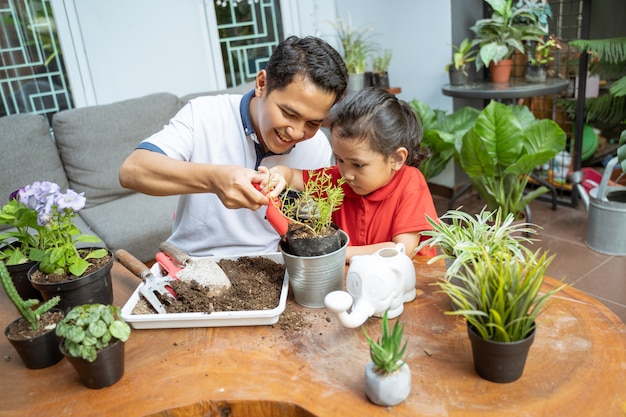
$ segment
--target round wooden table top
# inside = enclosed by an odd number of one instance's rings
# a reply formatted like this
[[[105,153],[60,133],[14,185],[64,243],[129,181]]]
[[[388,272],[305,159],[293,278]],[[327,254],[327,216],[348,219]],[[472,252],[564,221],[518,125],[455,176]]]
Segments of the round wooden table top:
[[[126,346],[126,365],[124,377],[113,386],[99,390],[85,389],[67,360],[42,370],[28,370],[5,338],[0,341],[0,352],[5,359],[0,366],[1,416],[63,415],[68,416],[221,415],[262,417],[266,415],[289,416],[516,416],[582,416],[623,417],[626,400],[626,327],[614,314],[595,299],[573,288],[568,288],[556,295],[547,310],[538,320],[538,330],[522,377],[513,383],[499,384],[480,379],[473,369],[470,346],[463,319],[442,314],[451,306],[449,300],[429,284],[442,277],[444,264],[426,265],[426,259],[415,259],[418,297],[406,305],[401,317],[408,338],[407,361],[412,371],[412,392],[405,402],[392,408],[379,407],[369,402],[364,393],[364,368],[369,359],[368,347],[361,330],[344,328],[327,309],[306,309],[289,298],[286,312],[303,317],[304,325],[296,330],[281,327],[281,321],[271,326],[134,330]],[[115,304],[122,306],[138,284],[139,280],[117,263],[113,269]],[[0,323],[7,326],[18,314],[3,292],[0,296]],[[377,338],[380,334],[380,319],[370,318],[365,325],[367,332]],[[546,279],[546,288],[556,285],[556,280]]]

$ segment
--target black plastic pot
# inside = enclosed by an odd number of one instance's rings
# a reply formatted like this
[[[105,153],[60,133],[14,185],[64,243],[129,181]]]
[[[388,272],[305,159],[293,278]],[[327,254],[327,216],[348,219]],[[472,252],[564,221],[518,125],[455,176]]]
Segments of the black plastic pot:
[[[63,358],[63,354],[59,351],[59,344],[63,338],[56,335],[55,328],[51,329],[45,333],[30,339],[14,339],[9,337],[9,328],[18,322],[25,319],[20,317],[9,324],[5,330],[5,336],[17,352],[27,368],[34,369],[39,369],[48,367],[57,363]],[[49,311],[60,311],[62,310],[54,308]]]
[[[60,283],[41,283],[33,281],[32,274],[38,269],[38,265],[33,266],[28,273],[29,280],[33,287],[40,291],[45,301],[57,295],[62,297],[57,307],[62,309],[67,313],[74,306],[86,304],[111,304],[113,300],[112,278],[110,272],[113,265],[113,257],[110,251],[111,259],[103,268],[94,272],[72,280]]]
[[[87,387],[93,389],[105,388],[114,384],[121,379],[124,373],[125,357],[125,347],[124,343],[117,340],[109,346],[98,352],[97,356],[93,363],[81,358],[73,357],[67,354],[61,343],[60,350],[68,359],[78,374],[81,382]]]
[[[464,66],[458,70],[452,67],[449,70],[449,75],[450,85],[455,86],[469,85],[469,74]]]
[[[389,77],[388,72],[381,72],[379,73],[373,73],[372,77],[373,81],[372,85],[379,88],[384,89],[389,89],[390,87]]]
[[[527,82],[534,83],[544,83],[547,78],[547,72],[546,65],[539,65],[527,64],[525,71],[525,78]]]
[[[296,237],[293,235],[298,235],[298,230],[290,230],[286,236],[287,247],[283,248],[289,253],[293,255],[307,257],[325,255],[339,250],[342,246],[341,237],[337,228],[335,233],[327,236],[309,237]]]
[[[472,349],[475,370],[481,377],[492,382],[503,383],[513,382],[522,376],[529,350],[534,340],[535,333],[534,329],[528,337],[520,341],[507,343],[493,341],[483,339],[468,323],[468,333]]]
[[[31,299],[35,299],[42,300],[42,295],[30,282],[28,278],[28,271],[38,262],[34,261],[30,261],[22,264],[14,265],[6,265],[7,270],[9,273],[18,293],[22,299],[26,300]]]

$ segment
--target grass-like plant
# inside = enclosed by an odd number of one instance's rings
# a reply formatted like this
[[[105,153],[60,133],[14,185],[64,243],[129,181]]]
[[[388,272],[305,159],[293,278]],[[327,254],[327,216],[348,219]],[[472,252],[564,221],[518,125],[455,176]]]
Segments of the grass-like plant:
[[[452,277],[457,283],[444,279],[436,283],[444,293],[448,295],[457,309],[444,314],[463,316],[483,339],[501,342],[513,342],[525,339],[535,327],[536,318],[544,309],[545,304],[551,296],[566,286],[562,285],[542,293],[541,288],[546,270],[555,256],[539,251],[533,252],[527,249],[523,260],[507,250],[499,250],[492,253],[483,245],[480,252],[475,254],[470,261],[470,267],[458,269]]]
[[[293,197],[294,193],[290,192],[283,193],[281,197],[281,210],[284,215],[293,221],[304,226],[317,236],[323,235],[328,231],[332,224],[332,214],[339,208],[343,201],[344,193],[342,186],[345,182],[345,178],[340,178],[335,184],[331,176],[322,170],[318,171],[309,171],[309,179],[304,185],[304,190],[297,192],[297,197]],[[288,187],[287,191],[291,191]]]
[[[53,297],[33,310],[33,307],[40,303],[40,301],[36,299],[23,300],[19,294],[4,263],[0,262],[0,277],[4,290],[21,315],[29,324],[32,330],[38,330],[40,326],[40,319],[42,315],[58,304],[60,297],[58,296]]]
[[[382,318],[382,334],[378,341],[374,341],[367,333],[364,326],[362,326],[362,331],[366,338],[369,345],[371,359],[377,369],[383,374],[390,374],[401,368],[405,362],[403,359],[407,345],[407,341],[403,341],[403,337],[404,325],[397,320],[391,333],[389,329],[388,314],[386,310]]]
[[[129,338],[131,330],[129,326],[122,317],[120,308],[112,305],[94,304],[87,304],[73,307],[63,320],[57,325],[56,334],[64,338],[62,344],[66,352],[73,357],[79,357],[91,362],[95,360],[98,352],[118,340],[124,342]]]
[[[440,217],[438,222],[427,215],[426,219],[433,229],[421,232],[427,239],[421,242],[416,251],[420,251],[426,247],[433,247],[439,249],[438,255],[429,260],[429,264],[442,259],[451,259],[452,262],[448,269],[447,275],[450,276],[456,273],[462,265],[466,265],[485,251],[490,255],[499,252],[508,252],[518,259],[523,259],[526,254],[524,243],[531,243],[536,240],[528,236],[535,235],[539,226],[528,223],[515,223],[513,213],[504,216],[500,208],[488,212],[485,207],[478,214],[474,215],[462,211],[460,206],[458,210],[450,210]]]

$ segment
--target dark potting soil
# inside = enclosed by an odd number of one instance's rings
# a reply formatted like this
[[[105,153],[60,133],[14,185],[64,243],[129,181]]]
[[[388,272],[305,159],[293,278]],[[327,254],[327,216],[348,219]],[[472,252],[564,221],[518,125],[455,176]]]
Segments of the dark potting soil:
[[[46,284],[52,284],[66,282],[79,278],[73,275],[56,274],[54,273],[50,274],[46,274],[36,269],[31,275],[31,279],[37,283]],[[86,271],[82,276],[88,275],[104,267],[111,259],[111,255],[108,254],[103,257],[98,259],[91,258],[86,261],[90,263],[90,265]]]
[[[175,281],[171,283],[172,288],[176,291],[177,299],[163,305],[168,313],[235,311],[271,310],[278,306],[285,273],[285,266],[267,258],[261,257],[248,257],[244,256],[234,260],[221,259],[218,263],[231,282],[232,288],[218,295],[209,295],[210,288],[199,284],[195,280],[187,281]],[[142,297],[133,310],[133,314],[157,314]]]
[[[7,336],[12,339],[21,340],[27,340],[45,333],[48,332],[51,327],[55,327],[57,323],[63,319],[64,313],[60,311],[49,311],[41,315],[40,320],[40,327],[36,330],[32,330],[29,323],[25,320],[20,320],[10,325],[8,328]]]

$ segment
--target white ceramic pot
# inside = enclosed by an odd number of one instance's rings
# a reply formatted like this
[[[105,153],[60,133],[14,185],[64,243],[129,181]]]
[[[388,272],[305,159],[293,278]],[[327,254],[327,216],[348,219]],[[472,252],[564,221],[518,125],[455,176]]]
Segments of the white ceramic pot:
[[[369,362],[366,366],[365,371],[365,391],[369,400],[375,404],[383,406],[393,406],[404,402],[409,396],[411,389],[411,373],[408,364],[404,363],[400,369],[393,373],[386,375],[381,374],[375,371],[373,362]]]

